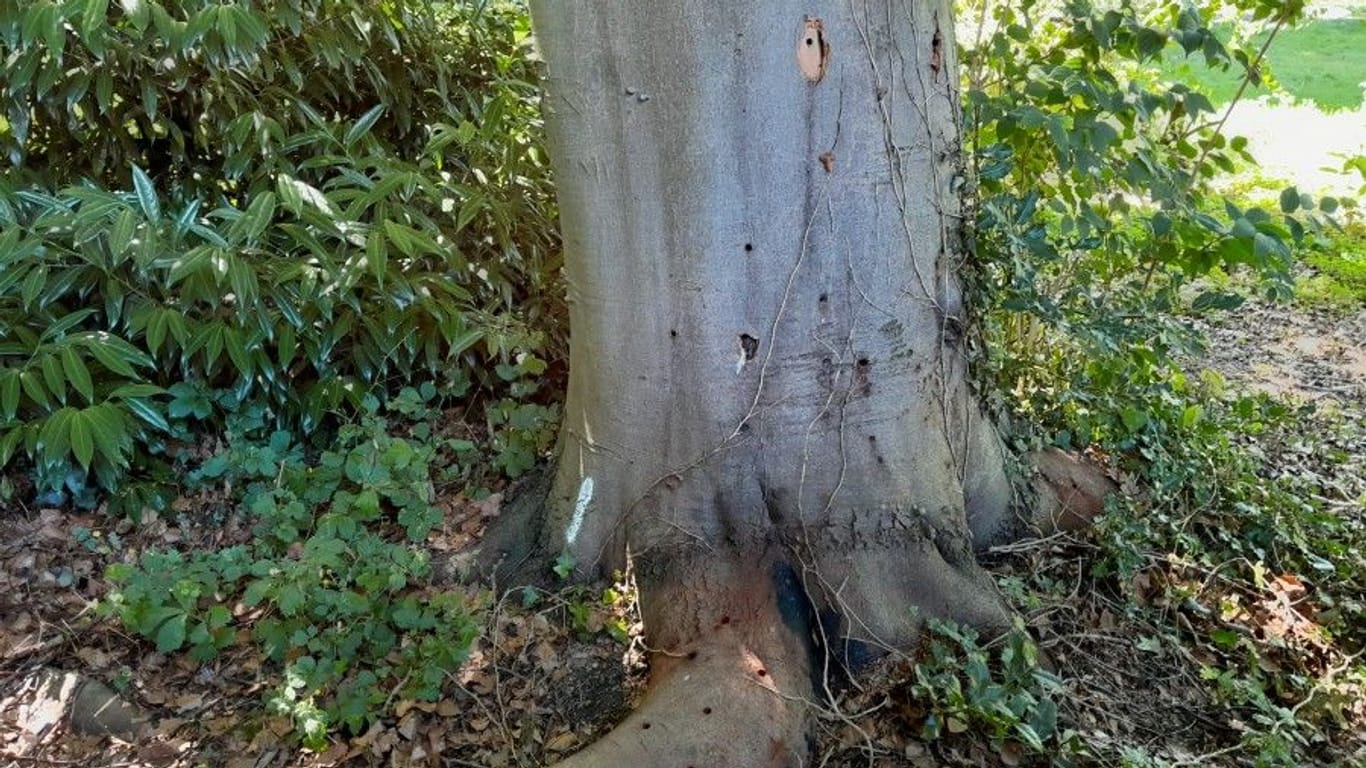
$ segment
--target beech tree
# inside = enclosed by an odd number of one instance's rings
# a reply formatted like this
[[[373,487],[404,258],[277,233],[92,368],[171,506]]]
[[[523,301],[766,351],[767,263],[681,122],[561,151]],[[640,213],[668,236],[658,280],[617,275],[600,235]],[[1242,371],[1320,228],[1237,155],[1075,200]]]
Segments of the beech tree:
[[[970,391],[965,351],[967,317],[960,274],[971,257],[951,6],[944,0],[860,0],[810,3],[541,0],[532,13],[547,68],[545,109],[560,200],[571,318],[570,384],[540,543],[586,579],[633,564],[649,647],[654,651],[651,689],[637,712],[567,765],[785,766],[802,764],[811,707],[829,695],[835,670],[854,671],[888,651],[910,648],[925,616],[999,628],[1009,617],[973,554],[1028,529],[1028,519],[1053,516],[1063,507],[1048,483],[1013,483],[1004,447]],[[1073,483],[1065,460],[1049,456],[1046,480]]]

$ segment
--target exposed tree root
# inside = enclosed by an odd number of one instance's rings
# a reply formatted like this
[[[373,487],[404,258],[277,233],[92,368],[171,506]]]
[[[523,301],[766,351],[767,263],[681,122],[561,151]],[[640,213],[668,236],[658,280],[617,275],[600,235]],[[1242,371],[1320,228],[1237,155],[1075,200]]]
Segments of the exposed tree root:
[[[889,540],[854,543],[834,540],[814,549],[770,543],[754,550],[697,552],[691,557],[674,552],[636,560],[648,641],[654,650],[651,687],[642,705],[609,734],[559,765],[576,768],[661,766],[665,768],[783,768],[805,764],[812,702],[823,697],[831,662],[841,672],[857,669],[890,651],[907,649],[914,641],[924,616],[936,616],[987,628],[1008,626],[1009,615],[973,559],[971,538],[928,530],[896,529]],[[1075,456],[1053,449],[1033,454],[1034,533],[1081,529],[1103,510],[1105,497],[1119,489],[1098,467]]]
[[[810,639],[803,630],[803,620],[784,607],[782,569],[771,556],[748,559],[722,558],[707,572],[654,584],[642,579],[643,605],[648,613],[646,623],[651,641],[657,645],[652,664],[651,687],[640,707],[605,737],[558,765],[568,768],[646,768],[783,768],[802,765],[809,748],[806,742],[807,704],[812,694]]]
[[[1105,474],[1101,468],[1079,455],[1055,449],[1048,449],[1031,454],[1027,460],[1035,472],[1032,483],[1036,499],[1033,522],[1036,532],[1047,535],[1060,531],[1075,531],[1086,527],[1103,511],[1106,497],[1118,492],[1118,485]]]

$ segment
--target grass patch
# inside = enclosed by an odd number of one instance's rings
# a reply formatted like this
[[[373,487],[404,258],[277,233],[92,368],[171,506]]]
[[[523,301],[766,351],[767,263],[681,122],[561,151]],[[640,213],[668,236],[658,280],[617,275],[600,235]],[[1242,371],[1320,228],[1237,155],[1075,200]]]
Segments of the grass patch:
[[[1316,247],[1304,259],[1315,273],[1298,281],[1296,287],[1296,299],[1309,306],[1352,311],[1366,305],[1366,226],[1354,225]]]
[[[1365,97],[1361,83],[1366,80],[1366,18],[1349,18],[1311,21],[1299,27],[1281,32],[1268,51],[1266,58],[1270,73],[1283,89],[1300,101],[1310,102],[1324,110],[1355,109],[1361,106]],[[1162,78],[1184,83],[1202,89],[1216,105],[1225,104],[1232,100],[1242,80],[1242,72],[1237,66],[1224,70],[1208,67],[1198,55],[1189,57],[1173,52],[1165,58],[1161,70]],[[1265,82],[1260,86],[1250,85],[1244,95],[1249,98],[1272,94]],[[1252,37],[1249,47],[1258,48],[1265,41],[1267,32]]]

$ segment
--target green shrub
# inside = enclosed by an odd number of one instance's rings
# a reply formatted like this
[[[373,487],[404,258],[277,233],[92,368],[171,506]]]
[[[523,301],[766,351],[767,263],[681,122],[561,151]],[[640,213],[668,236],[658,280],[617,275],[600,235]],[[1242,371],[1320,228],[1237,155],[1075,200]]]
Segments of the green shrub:
[[[89,1],[0,5],[0,65],[12,109],[0,123],[0,147],[17,167],[0,181],[0,466],[21,455],[36,469],[40,490],[84,490],[88,471],[109,491],[201,430],[217,431],[237,411],[259,407],[272,424],[305,435],[358,405],[366,394],[422,378],[464,395],[527,401],[535,387],[514,394],[494,367],[557,352],[563,312],[557,287],[558,257],[526,16],[515,3],[335,3],[318,0],[240,4]]]
[[[1219,191],[1211,181],[1250,162],[1243,139],[1221,136],[1222,118],[1206,94],[1153,73],[1158,56],[1173,50],[1252,81],[1259,76],[1259,50],[1222,40],[1210,26],[1223,3],[1096,6],[1083,0],[1061,3],[974,2],[962,18],[976,20],[981,36],[964,35],[966,131],[978,182],[977,254],[972,275],[981,341],[980,389],[1022,450],[1045,444],[1093,451],[1129,481],[1123,498],[1098,526],[1099,547],[1086,549],[1094,586],[1130,597],[1124,609],[1158,627],[1168,623],[1179,605],[1196,631],[1173,631],[1169,641],[1206,661],[1197,671],[1212,684],[1214,698],[1249,725],[1232,747],[1264,765],[1309,764],[1342,724],[1344,679],[1356,674],[1366,620],[1359,555],[1366,531],[1348,510],[1360,508],[1359,492],[1311,471],[1289,472],[1273,451],[1343,456],[1339,446],[1360,437],[1331,438],[1332,419],[1264,397],[1231,394],[1217,374],[1188,372],[1203,351],[1195,317],[1236,307],[1254,290],[1278,300],[1290,296],[1297,250],[1333,281],[1351,280],[1348,259],[1305,249],[1333,233],[1341,202],[1287,188],[1260,207]],[[1322,643],[1237,635],[1229,593],[1270,599],[1272,577],[1286,574],[1312,585],[1299,609],[1313,618]],[[938,709],[1002,737],[1018,720],[1019,707],[1005,706],[994,723],[966,692],[972,687],[945,672],[921,687]],[[1303,4],[1240,0],[1235,41],[1266,40],[1251,33],[1295,24]],[[1161,610],[1133,594],[1132,579],[1141,573],[1165,583]],[[1047,592],[1047,578],[1024,588]],[[1111,756],[1141,765],[1135,754]]]

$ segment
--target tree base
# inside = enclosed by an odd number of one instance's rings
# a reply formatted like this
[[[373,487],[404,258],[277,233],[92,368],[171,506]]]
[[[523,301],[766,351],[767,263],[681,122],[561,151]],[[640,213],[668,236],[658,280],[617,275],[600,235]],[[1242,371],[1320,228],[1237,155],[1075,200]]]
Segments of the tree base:
[[[681,578],[657,573],[645,576],[641,586],[647,626],[654,644],[650,688],[639,708],[599,741],[558,765],[568,768],[602,768],[658,766],[666,768],[782,768],[801,765],[809,751],[805,729],[813,700],[811,640],[806,605],[793,605],[791,572],[770,552],[751,558],[713,558],[705,570],[690,570]],[[671,563],[667,571],[680,574]]]

